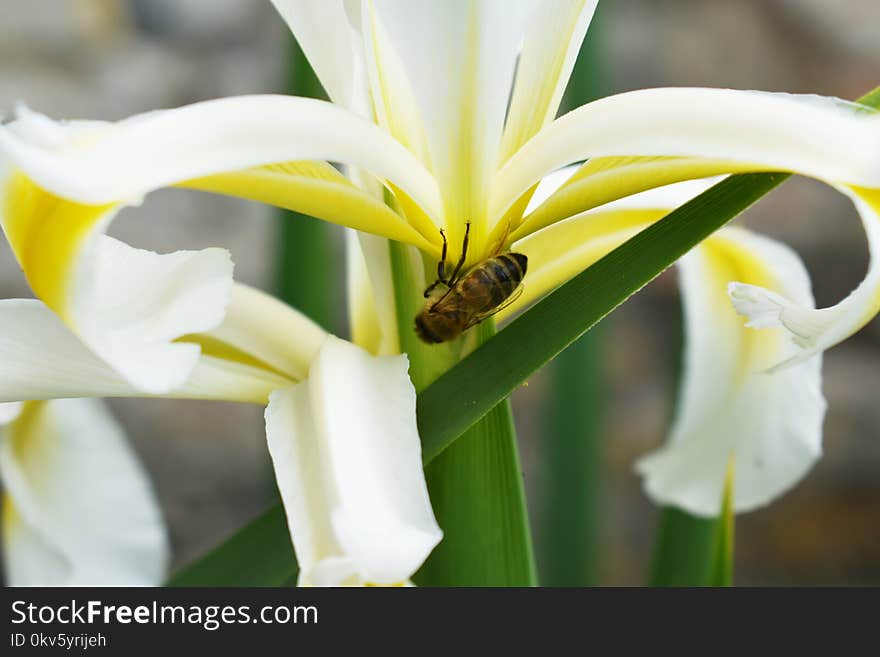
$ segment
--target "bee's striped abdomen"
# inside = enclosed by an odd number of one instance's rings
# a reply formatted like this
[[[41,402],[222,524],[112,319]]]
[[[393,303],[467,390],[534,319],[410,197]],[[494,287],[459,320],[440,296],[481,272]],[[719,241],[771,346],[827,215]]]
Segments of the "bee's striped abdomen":
[[[467,274],[465,278],[459,284],[462,294],[473,302],[473,306],[483,311],[495,308],[504,302],[517,288],[524,278],[527,266],[527,257],[517,253],[504,253],[487,260]],[[482,303],[476,302],[482,297]]]

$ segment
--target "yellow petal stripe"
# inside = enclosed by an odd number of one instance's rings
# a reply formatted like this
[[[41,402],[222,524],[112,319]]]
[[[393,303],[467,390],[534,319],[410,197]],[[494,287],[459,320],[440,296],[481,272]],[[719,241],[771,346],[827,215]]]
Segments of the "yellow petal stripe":
[[[603,157],[593,159],[586,163],[549,198],[514,227],[511,237],[514,241],[559,221],[604,204],[646,190],[681,181],[708,177],[723,174],[765,170],[758,165],[691,157]]]
[[[436,250],[431,241],[439,241],[439,234],[434,237],[426,237],[399,215],[380,202],[358,188],[326,162],[294,161],[211,175],[182,182],[177,186],[241,197],[267,203],[367,232],[378,234],[431,251]]]
[[[97,229],[119,207],[114,204],[95,206],[79,204],[62,199],[41,188],[21,172],[14,172],[4,183],[3,195],[2,224],[8,240],[35,294],[64,319],[69,321],[68,306],[68,285],[73,279],[73,270],[78,252],[85,244],[90,233]]]

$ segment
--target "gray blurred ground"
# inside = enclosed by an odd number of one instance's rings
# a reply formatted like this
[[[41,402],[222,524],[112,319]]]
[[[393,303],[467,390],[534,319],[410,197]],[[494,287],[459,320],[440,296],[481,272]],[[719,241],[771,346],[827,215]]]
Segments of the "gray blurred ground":
[[[233,0],[28,0],[2,0],[0,31],[0,112],[8,114],[18,99],[54,117],[118,119],[137,112],[226,95],[280,91],[287,31],[268,3]],[[603,26],[609,85],[613,92],[648,86],[700,85],[823,93],[853,99],[880,82],[880,13],[875,0],[743,0],[606,0]],[[741,583],[880,583],[880,404],[880,324],[876,322],[826,356],[825,389],[830,405],[825,434],[826,457],[797,489],[766,510],[741,517],[737,527],[738,579]],[[262,409],[238,405],[198,402],[119,400],[110,402],[151,471],[171,528],[176,564],[187,562],[259,511],[271,494],[271,475],[262,435]],[[634,458],[660,442],[671,412],[670,381],[679,310],[673,277],[665,275],[608,319],[605,363],[608,373],[606,516],[603,583],[636,584],[644,581],[656,515],[630,470]],[[111,233],[135,245],[161,251],[222,245],[232,251],[238,280],[271,288],[274,218],[271,209],[243,201],[171,189],[151,195],[143,207],[124,211]],[[854,212],[840,196],[816,183],[794,180],[749,212],[746,223],[795,247],[809,265],[820,306],[841,299],[861,279],[867,260],[865,244]],[[535,456],[540,436],[530,419],[541,400],[541,373],[516,400],[530,489],[539,490]],[[30,295],[5,243],[0,248],[0,297]]]

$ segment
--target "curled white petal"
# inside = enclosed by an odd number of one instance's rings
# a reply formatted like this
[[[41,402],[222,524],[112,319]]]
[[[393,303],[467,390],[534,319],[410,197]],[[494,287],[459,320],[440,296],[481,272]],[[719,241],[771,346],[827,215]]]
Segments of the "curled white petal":
[[[788,359],[775,363],[773,367],[783,367],[800,362],[840,342],[860,329],[875,316],[880,308],[880,190],[841,187],[841,191],[852,199],[860,217],[867,237],[870,257],[867,274],[859,286],[840,302],[827,308],[817,309],[798,300],[765,288],[736,281],[730,283],[728,291],[735,310],[748,319],[747,326],[762,329],[777,327],[783,328],[798,348]]]

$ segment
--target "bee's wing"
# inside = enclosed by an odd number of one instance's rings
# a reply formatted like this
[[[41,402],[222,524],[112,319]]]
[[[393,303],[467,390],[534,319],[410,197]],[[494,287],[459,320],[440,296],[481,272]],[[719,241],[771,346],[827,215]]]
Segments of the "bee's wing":
[[[489,311],[475,314],[469,319],[464,328],[466,330],[490,317],[511,305],[520,297],[524,290],[524,287],[521,283],[508,298],[498,306]]]

